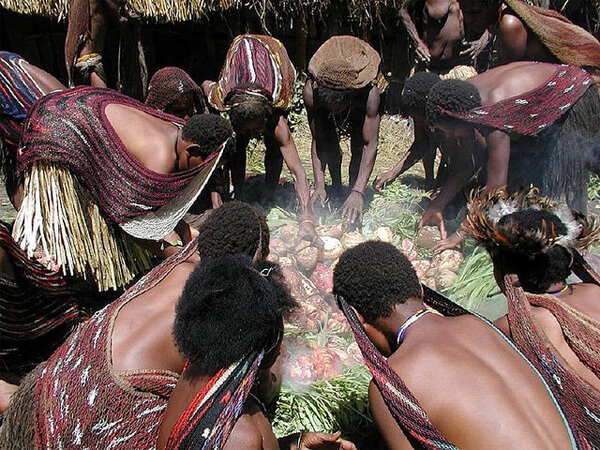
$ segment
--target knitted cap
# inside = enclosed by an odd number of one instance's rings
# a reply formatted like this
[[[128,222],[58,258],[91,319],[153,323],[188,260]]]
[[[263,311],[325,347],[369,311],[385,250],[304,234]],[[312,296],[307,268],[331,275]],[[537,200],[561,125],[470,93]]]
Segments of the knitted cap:
[[[159,110],[163,110],[172,103],[180,96],[187,93],[194,93],[200,99],[202,99],[202,90],[184,70],[176,67],[166,67],[157,71],[152,77],[149,84],[147,97],[145,103],[150,106]]]
[[[378,74],[381,61],[379,54],[368,43],[353,36],[334,36],[322,44],[310,60],[308,70],[317,82],[334,89],[359,89],[364,87],[375,80]]]

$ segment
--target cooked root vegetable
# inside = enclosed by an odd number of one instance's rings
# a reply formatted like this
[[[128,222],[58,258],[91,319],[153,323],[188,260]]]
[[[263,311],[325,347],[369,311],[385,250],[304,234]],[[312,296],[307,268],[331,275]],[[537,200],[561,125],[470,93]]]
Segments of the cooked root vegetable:
[[[457,278],[457,274],[451,270],[447,269],[443,269],[438,272],[438,274],[435,279],[437,287],[441,289],[447,288],[451,286],[455,283]]]
[[[322,237],[329,237],[339,239],[342,237],[344,230],[344,225],[339,224],[337,225],[325,225],[317,227],[316,230],[317,234]]]
[[[435,265],[439,271],[448,269],[456,273],[464,259],[462,253],[456,250],[448,249],[435,256],[432,262],[432,265]]]
[[[299,240],[298,235],[299,228],[295,225],[285,225],[278,230],[278,234],[279,238],[289,250],[294,249]]]
[[[347,233],[341,238],[341,242],[344,249],[352,248],[366,241],[366,239],[360,232],[356,231],[351,232]]]
[[[392,229],[386,226],[383,226],[376,229],[371,237],[372,239],[381,241],[383,242],[392,243],[393,239],[393,234]]]
[[[272,238],[270,241],[270,246],[269,244],[270,252],[271,254],[275,254],[279,256],[284,256],[288,253],[288,248],[284,242],[280,239],[276,238]]]
[[[316,267],[319,257],[319,248],[312,246],[307,246],[296,253],[296,258],[298,265],[298,267],[310,275]]]
[[[323,258],[326,260],[334,260],[338,258],[341,254],[343,249],[341,242],[337,239],[332,237],[323,236],[321,239],[324,245],[323,248]]]
[[[430,249],[439,241],[441,240],[441,234],[439,229],[435,226],[424,226],[419,230],[416,241],[417,245]]]

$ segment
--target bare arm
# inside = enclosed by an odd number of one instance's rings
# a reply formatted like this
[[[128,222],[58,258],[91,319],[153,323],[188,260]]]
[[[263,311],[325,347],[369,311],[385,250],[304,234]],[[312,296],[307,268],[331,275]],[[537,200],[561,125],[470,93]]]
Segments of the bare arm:
[[[378,428],[390,450],[401,450],[414,449],[394,419],[384,401],[380,391],[371,380],[369,387],[369,400],[371,412]]]
[[[363,128],[363,141],[364,141],[362,158],[356,182],[352,188],[361,192],[365,190],[369,178],[372,172],[376,158],[378,142],[380,119],[379,106],[380,108],[380,93],[378,88],[374,87],[371,90],[367,101],[366,116]]]
[[[358,175],[349,195],[342,208],[342,216],[348,219],[349,223],[360,222],[362,219],[362,212],[364,204],[364,192],[369,178],[372,172],[376,158],[380,120],[379,108],[380,100],[380,93],[377,87],[373,87],[369,94],[366,107],[366,115],[363,127],[363,150]]]
[[[246,173],[246,150],[249,140],[240,136],[238,136],[236,140],[236,149],[235,153],[231,159],[229,164],[231,173],[231,178],[236,200],[240,201],[244,201],[245,197],[245,190],[244,185]]]
[[[431,55],[428,47],[419,35],[413,20],[409,11],[409,9],[413,9],[419,0],[405,0],[400,10],[400,17],[409,35],[415,46],[415,49],[418,59],[422,61],[429,62],[431,58]]]
[[[508,180],[508,174],[510,155],[510,149],[511,145],[509,135],[503,131],[497,130],[489,134],[486,139],[488,158],[488,172],[487,177],[486,190],[506,185]]]
[[[413,143],[409,149],[394,167],[394,168],[389,171],[384,172],[377,176],[373,186],[377,191],[381,191],[383,189],[384,185],[395,180],[396,178],[409,169],[422,158],[425,153],[430,147],[430,140],[428,135],[429,131],[425,127],[417,126],[415,128],[415,135]]]
[[[310,80],[307,80],[303,92],[303,99],[307,112],[307,116],[312,138],[311,141],[311,156],[315,188],[314,199],[319,200],[323,203],[326,198],[323,166],[317,151],[317,141],[314,111],[314,104],[312,84]]]
[[[444,144],[442,148],[444,157],[448,163],[448,167],[449,175],[440,192],[434,199],[421,218],[419,225],[421,227],[428,224],[437,225],[440,229],[442,239],[446,239],[447,235],[443,218],[443,210],[455,197],[466,184],[473,175],[475,168],[471,158],[473,150],[467,145],[462,145],[455,137],[444,134],[442,140]]]
[[[300,236],[309,240],[314,241],[319,239],[314,230],[314,226],[312,208],[310,201],[310,190],[306,174],[301,162],[287,122],[285,118],[281,115],[274,131],[274,137],[279,146],[285,162],[289,169],[292,175],[297,198],[299,202],[301,211],[299,216],[300,232]]]

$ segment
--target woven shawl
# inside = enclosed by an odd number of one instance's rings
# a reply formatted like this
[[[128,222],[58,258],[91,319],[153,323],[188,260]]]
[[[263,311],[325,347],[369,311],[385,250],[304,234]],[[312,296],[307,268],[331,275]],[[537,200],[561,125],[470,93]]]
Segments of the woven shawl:
[[[30,259],[14,240],[11,235],[11,231],[7,224],[0,221],[0,247],[8,256],[14,268],[15,274],[15,280],[9,279],[0,274],[0,333],[2,340],[0,355],[5,354],[18,350],[19,346],[40,337],[61,326],[77,322],[81,319],[77,301],[74,294],[61,274],[57,271],[49,270],[34,259]]]
[[[178,374],[164,370],[124,372],[115,373],[111,362],[113,325],[119,311],[131,300],[155,287],[176,267],[192,255],[197,250],[197,238],[178,253],[166,260],[141,279],[120,298],[97,313],[67,340],[42,367],[35,390],[36,420],[35,439],[37,448],[62,448],[149,449],[154,448],[168,399],[177,383]]]
[[[457,449],[457,447],[450,443],[435,427],[428,418],[427,414],[403,381],[389,365],[386,359],[375,347],[366,334],[354,312],[344,300],[340,299],[340,306],[349,323],[367,366],[373,376],[373,380],[381,393],[387,406],[397,423],[402,426],[422,449]]]
[[[503,0],[525,24],[539,39],[542,43],[560,62],[574,66],[600,68],[600,42],[592,35],[582,28],[572,23],[566,18],[553,10],[530,5],[520,0]]]
[[[559,65],[551,77],[541,85],[532,90],[487,106],[482,106],[461,112],[443,111],[450,116],[468,122],[508,132],[529,136],[534,136],[555,122],[572,107],[575,103],[594,83],[593,79],[587,72],[580,68],[571,66]]]
[[[165,205],[181,193],[184,189],[219,154],[218,149],[202,164],[190,170],[168,174],[161,174],[149,170],[129,152],[111,126],[105,114],[105,107],[111,103],[131,107],[150,115],[175,124],[182,124],[183,120],[156,110],[111,89],[80,87],[60,92],[52,93],[42,98],[34,105],[26,119],[18,155],[17,175],[21,175],[35,162],[43,160],[58,163],[73,172],[89,191],[105,217],[117,224],[157,209]]]
[[[208,100],[211,106],[222,112],[229,108],[224,103],[224,99],[230,91],[240,85],[250,83],[257,84],[266,90],[272,97],[272,106],[277,109],[288,110],[292,105],[296,72],[282,43],[278,40],[269,36],[247,34],[237,36],[233,41],[229,49],[218,80],[210,86]]]
[[[34,102],[45,94],[41,88],[23,66],[25,60],[20,56],[11,52],[0,51],[0,137],[7,145],[17,148],[21,134],[21,128],[23,121]]]
[[[600,324],[557,300],[548,296],[527,294],[520,288],[516,286],[517,282],[516,276],[508,274],[505,278],[506,294],[508,302],[508,319],[511,337],[517,347],[532,363],[542,375],[562,407],[573,431],[579,448],[600,448],[600,393],[575,373],[555,349],[536,322],[529,307],[530,304],[548,309],[556,318],[560,324],[567,342],[580,359],[596,376],[600,375],[598,353],[600,349]]]
[[[167,450],[194,449],[218,450],[225,444],[237,420],[242,412],[244,404],[255,380],[264,352],[263,350],[250,354],[226,369],[221,370],[213,376],[204,388],[199,392],[181,415],[172,430],[166,446]]]
[[[400,377],[389,365],[386,360],[369,339],[354,312],[344,300],[340,298],[340,305],[343,312],[350,325],[365,362],[373,376],[373,380],[381,393],[387,406],[397,423],[408,432],[413,440],[412,444],[421,449],[455,449],[456,447],[445,439],[430,421],[426,413]],[[472,314],[489,325],[491,329],[498,333],[528,364],[542,382],[548,393],[551,397],[567,429],[573,450],[577,448],[585,449],[589,446],[579,447],[563,410],[544,378],[519,349],[496,327],[486,319],[481,316],[469,312],[449,299],[429,288],[423,286],[425,292],[424,301],[427,305],[433,306],[445,315],[452,316],[467,314]]]

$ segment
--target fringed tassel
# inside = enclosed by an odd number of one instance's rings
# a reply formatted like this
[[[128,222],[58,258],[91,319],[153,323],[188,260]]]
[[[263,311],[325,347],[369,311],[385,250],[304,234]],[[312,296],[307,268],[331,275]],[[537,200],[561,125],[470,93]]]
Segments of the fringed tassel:
[[[45,162],[36,162],[25,176],[24,198],[13,228],[13,237],[30,257],[36,256],[49,266],[56,266],[64,274],[94,281],[100,291],[122,288],[137,275],[151,269],[150,254],[142,248],[118,228],[108,224],[101,214],[98,207],[87,191],[70,172],[53,163]]]

